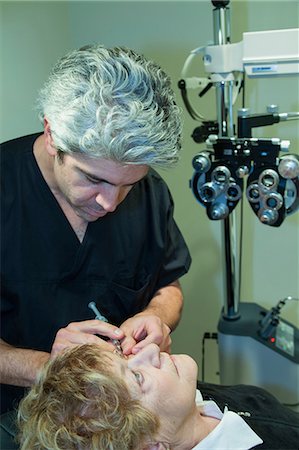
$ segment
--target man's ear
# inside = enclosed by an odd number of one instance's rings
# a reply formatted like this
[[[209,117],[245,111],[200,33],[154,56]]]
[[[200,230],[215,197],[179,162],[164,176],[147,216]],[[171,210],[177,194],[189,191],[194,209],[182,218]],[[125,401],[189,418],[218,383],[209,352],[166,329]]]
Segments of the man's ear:
[[[44,119],[44,132],[46,148],[50,156],[54,156],[57,154],[57,150],[55,146],[52,138],[51,129],[50,125],[46,117]]]

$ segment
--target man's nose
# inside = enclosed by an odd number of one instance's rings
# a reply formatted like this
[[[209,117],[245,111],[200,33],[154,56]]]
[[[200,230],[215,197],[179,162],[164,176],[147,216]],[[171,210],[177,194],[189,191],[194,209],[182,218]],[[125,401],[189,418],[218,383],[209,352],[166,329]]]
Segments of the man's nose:
[[[139,367],[143,365],[149,365],[158,368],[160,368],[160,350],[159,346],[153,343],[151,343],[142,349],[135,355],[128,360],[128,367],[131,368],[135,368]]]
[[[119,203],[120,190],[119,187],[115,186],[108,186],[110,187],[104,190],[106,191],[98,193],[96,197],[96,201],[105,211],[110,212],[114,212],[117,207]]]

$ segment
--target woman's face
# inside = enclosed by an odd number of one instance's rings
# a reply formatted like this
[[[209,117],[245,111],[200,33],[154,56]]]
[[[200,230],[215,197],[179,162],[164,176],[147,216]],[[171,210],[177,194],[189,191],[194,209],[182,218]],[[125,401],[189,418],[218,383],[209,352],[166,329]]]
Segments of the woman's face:
[[[187,417],[194,412],[195,404],[195,397],[198,368],[194,360],[190,357],[186,355],[172,355],[160,352],[159,347],[154,344],[150,344],[135,355],[127,360],[121,358],[113,354],[113,366],[117,372],[126,383],[133,398],[137,398],[141,401],[142,405],[151,411],[159,417],[161,424],[161,431],[166,430],[177,430],[184,422]]]

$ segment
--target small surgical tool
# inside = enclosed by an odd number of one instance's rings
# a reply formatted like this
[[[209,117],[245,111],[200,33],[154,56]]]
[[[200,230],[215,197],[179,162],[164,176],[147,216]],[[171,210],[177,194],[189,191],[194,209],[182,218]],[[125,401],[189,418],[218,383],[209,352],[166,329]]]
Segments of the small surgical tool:
[[[97,307],[95,302],[93,301],[91,301],[88,305],[88,306],[95,314],[95,319],[105,322],[108,322],[108,319],[100,313],[100,312]],[[122,357],[124,357],[123,352],[121,345],[120,340],[116,339],[111,339],[111,341],[115,347],[115,353]]]

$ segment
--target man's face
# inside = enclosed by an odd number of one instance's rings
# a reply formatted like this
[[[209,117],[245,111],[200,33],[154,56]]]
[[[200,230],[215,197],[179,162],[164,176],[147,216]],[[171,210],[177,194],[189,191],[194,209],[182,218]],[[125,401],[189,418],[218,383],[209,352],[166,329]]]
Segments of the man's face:
[[[84,155],[72,155],[64,154],[62,161],[57,154],[54,160],[54,175],[58,195],[62,195],[72,208],[77,215],[88,222],[92,222],[105,215],[110,212],[113,212],[126,197],[135,184],[139,182],[148,172],[148,166],[142,165],[125,165],[111,160],[103,159],[93,159]]]

